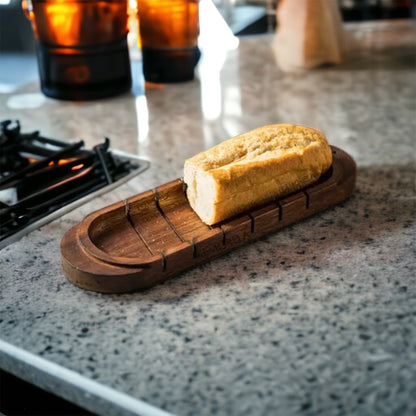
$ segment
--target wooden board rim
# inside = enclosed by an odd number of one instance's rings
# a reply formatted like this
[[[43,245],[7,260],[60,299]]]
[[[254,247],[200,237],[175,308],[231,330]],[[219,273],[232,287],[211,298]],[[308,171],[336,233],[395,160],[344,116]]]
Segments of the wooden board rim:
[[[119,292],[127,292],[144,289],[159,283],[192,267],[220,256],[242,245],[323,210],[347,198],[354,190],[356,178],[356,166],[354,161],[346,152],[332,145],[333,163],[330,171],[314,184],[300,191],[237,216],[212,227],[197,224],[194,213],[180,194],[183,190],[183,182],[180,178],[162,185],[154,189],[116,203],[90,214],[65,234],[61,242],[62,267],[65,275],[73,283],[85,289],[108,293]],[[164,228],[170,230],[178,235],[180,243],[174,246],[168,246],[155,253],[151,253],[145,249],[135,257],[110,253],[97,246],[101,240],[93,241],[91,235],[91,227],[98,222],[98,236],[100,231],[99,222],[103,217],[107,222],[116,217],[118,222],[123,221],[123,208],[127,219],[130,204],[139,204],[143,201],[152,204],[155,197],[154,206],[145,207],[158,223],[166,221]],[[173,200],[183,212],[183,220],[196,224],[200,234],[187,239],[181,238],[181,233],[175,229],[175,224],[181,226],[180,220],[175,215],[175,205],[169,204]],[[164,213],[159,194],[162,192],[168,207],[168,214]],[[163,235],[157,235],[160,241],[163,247]],[[113,235],[106,233],[106,242]],[[134,242],[130,241],[131,249],[135,250]],[[147,226],[151,231],[152,223]]]

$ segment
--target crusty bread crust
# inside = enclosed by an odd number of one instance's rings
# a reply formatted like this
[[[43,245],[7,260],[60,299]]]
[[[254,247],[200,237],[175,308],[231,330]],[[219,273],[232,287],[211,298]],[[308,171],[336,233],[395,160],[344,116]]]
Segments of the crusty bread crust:
[[[187,185],[187,195],[190,205],[205,223],[211,225],[259,205],[301,189],[317,180],[332,164],[332,154],[329,144],[321,131],[303,126],[288,124],[277,124],[258,128],[227,140],[185,161],[184,172],[184,181]]]

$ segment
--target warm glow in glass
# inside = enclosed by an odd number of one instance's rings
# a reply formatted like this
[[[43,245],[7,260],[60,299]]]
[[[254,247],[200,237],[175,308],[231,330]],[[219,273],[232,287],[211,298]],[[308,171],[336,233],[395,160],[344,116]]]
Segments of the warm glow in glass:
[[[139,44],[142,51],[143,73],[146,81],[157,83],[186,81],[194,79],[194,69],[200,57],[200,51],[198,47],[199,25],[199,0],[138,0],[137,4],[138,10],[140,39]]]
[[[35,1],[25,0],[23,6],[32,23],[35,35],[37,39],[48,44],[64,46],[95,45],[118,40],[125,36],[128,30],[127,1],[111,0],[99,1],[77,0],[51,0]]]
[[[130,89],[131,85],[131,72],[127,39],[128,29],[128,0],[22,0],[22,7],[31,22],[36,40],[38,62],[42,91],[48,96],[61,99],[83,100],[103,98],[122,93]]]
[[[199,6],[197,0],[138,0],[138,8],[140,19],[140,24],[141,42],[144,47],[160,48],[187,47],[196,45],[199,32]]]

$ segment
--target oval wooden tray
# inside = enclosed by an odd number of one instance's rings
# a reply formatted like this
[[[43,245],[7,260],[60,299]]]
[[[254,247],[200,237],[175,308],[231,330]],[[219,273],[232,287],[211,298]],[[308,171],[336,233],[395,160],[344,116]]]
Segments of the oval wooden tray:
[[[213,226],[205,225],[190,207],[185,194],[183,181],[178,179],[92,213],[65,234],[61,242],[62,266],[64,273],[71,282],[85,289],[109,293],[129,292],[148,288],[201,263],[214,259],[242,245],[323,210],[347,198],[355,188],[356,172],[355,161],[341,149],[332,146],[333,156],[333,163],[329,171],[314,184],[300,191]]]

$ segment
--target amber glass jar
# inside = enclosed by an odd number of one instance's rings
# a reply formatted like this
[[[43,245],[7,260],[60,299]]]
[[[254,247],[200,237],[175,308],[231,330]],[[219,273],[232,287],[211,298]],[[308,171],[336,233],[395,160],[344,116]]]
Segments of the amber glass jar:
[[[31,21],[37,43],[38,62],[41,84],[41,88],[45,95],[59,99],[84,100],[102,98],[118,94],[129,90],[131,86],[130,63],[127,42],[128,27],[127,0],[24,0],[22,4],[26,14]]]
[[[140,42],[142,49],[144,78],[148,81],[157,82],[176,82],[194,79],[194,69],[200,56],[200,52],[198,48],[199,22],[199,0],[138,0],[138,10],[140,34]]]

